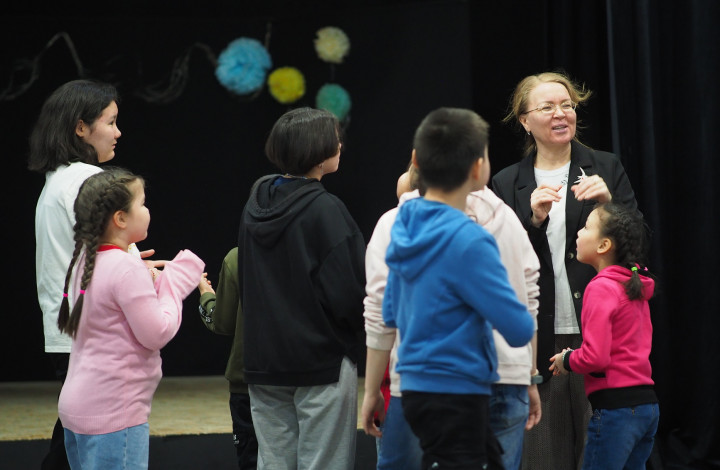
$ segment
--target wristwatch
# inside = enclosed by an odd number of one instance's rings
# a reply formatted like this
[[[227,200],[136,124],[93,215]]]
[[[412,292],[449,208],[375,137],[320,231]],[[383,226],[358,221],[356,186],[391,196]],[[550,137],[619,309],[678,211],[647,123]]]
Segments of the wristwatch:
[[[541,375],[540,374],[538,369],[535,369],[532,374],[531,377],[531,385],[535,385],[543,383],[543,376]]]

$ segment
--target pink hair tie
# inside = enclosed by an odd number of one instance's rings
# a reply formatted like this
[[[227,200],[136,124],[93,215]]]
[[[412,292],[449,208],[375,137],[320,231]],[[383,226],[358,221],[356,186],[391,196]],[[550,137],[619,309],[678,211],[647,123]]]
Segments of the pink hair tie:
[[[68,294],[67,293],[63,293],[63,297],[66,298],[68,298]]]
[[[79,291],[80,295],[84,295],[86,291],[85,290],[81,290]]]

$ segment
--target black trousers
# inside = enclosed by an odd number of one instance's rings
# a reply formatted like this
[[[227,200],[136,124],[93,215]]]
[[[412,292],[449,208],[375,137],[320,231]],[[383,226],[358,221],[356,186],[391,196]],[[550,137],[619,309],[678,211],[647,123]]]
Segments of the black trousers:
[[[233,439],[236,450],[238,465],[239,470],[255,470],[257,466],[258,441],[255,434],[250,407],[250,399],[248,394],[238,393],[231,393],[229,403],[232,421],[233,433]]]
[[[403,391],[402,404],[404,415],[413,432],[419,439],[423,451],[422,470],[437,469],[441,470],[450,469],[467,470],[490,469],[494,470],[503,469],[501,458],[502,451],[489,426],[489,396],[476,394],[468,395],[409,392]]]
[[[64,429],[58,417],[54,427],[51,439],[50,449],[41,464],[41,470],[70,470],[64,443]],[[54,368],[56,376],[63,384],[67,374],[69,360],[69,353],[48,353]]]

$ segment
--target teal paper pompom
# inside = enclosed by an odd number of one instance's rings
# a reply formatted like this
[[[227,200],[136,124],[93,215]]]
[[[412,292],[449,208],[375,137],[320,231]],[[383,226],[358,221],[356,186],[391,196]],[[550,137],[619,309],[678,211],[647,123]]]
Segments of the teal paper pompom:
[[[250,38],[242,37],[232,41],[218,57],[218,63],[215,74],[220,83],[234,93],[241,95],[249,94],[261,88],[265,82],[267,71],[272,67],[272,60],[266,48],[257,40]]]
[[[347,116],[351,108],[351,101],[349,93],[341,86],[336,84],[324,84],[319,90],[316,96],[316,107],[320,109],[324,109],[333,113],[341,121]]]

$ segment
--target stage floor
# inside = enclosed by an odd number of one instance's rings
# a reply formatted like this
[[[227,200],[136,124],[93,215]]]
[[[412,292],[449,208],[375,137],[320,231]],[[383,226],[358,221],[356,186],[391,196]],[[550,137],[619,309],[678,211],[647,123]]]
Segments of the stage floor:
[[[223,376],[203,376],[199,377],[169,377],[163,378],[154,397],[150,419],[150,454],[149,469],[154,470],[196,470],[200,469],[229,470],[237,468],[231,434],[231,423],[228,405],[229,394],[227,382]],[[5,470],[23,470],[38,468],[48,449],[53,427],[57,417],[57,399],[61,386],[59,382],[0,382],[0,469]],[[358,428],[355,470],[373,470],[376,466],[375,440]],[[358,408],[362,404],[364,379],[359,377]]]
[[[232,432],[228,403],[229,396],[228,383],[223,376],[198,376],[194,377],[163,377],[153,399],[151,415],[149,421],[151,436],[161,436],[195,434],[220,434]],[[57,399],[62,385],[58,382],[0,382],[0,441],[49,439],[57,416]],[[358,404],[358,416],[363,397],[364,379],[359,377]]]

